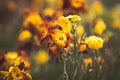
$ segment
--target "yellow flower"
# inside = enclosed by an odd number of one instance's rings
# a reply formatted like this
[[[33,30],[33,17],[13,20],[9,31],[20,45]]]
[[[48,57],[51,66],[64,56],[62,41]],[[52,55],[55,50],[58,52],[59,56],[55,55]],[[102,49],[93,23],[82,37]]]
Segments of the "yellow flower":
[[[116,29],[120,29],[120,19],[115,19],[112,23],[113,28]]]
[[[71,21],[80,21],[81,19],[81,17],[77,15],[70,15],[66,17]]]
[[[23,27],[29,29],[30,25],[35,26],[37,26],[43,24],[43,22],[40,16],[39,17],[39,13],[35,12],[30,13],[24,20],[23,23]]]
[[[5,60],[11,65],[15,64],[19,64],[19,59],[20,61],[18,53],[13,51],[14,52],[9,52],[6,54],[5,55]]]
[[[64,48],[66,46],[67,40],[66,36],[64,32],[58,29],[53,30],[50,34],[50,35],[57,46]]]
[[[92,3],[90,7],[90,11],[96,12],[94,13],[100,15],[103,13],[103,6],[101,2],[99,1],[96,1],[92,2]]]
[[[23,30],[18,37],[18,40],[21,42],[25,42],[29,41],[32,36],[31,32],[28,30]]]
[[[100,33],[101,35],[106,28],[106,25],[102,19],[97,19],[94,29],[94,32],[100,35]]]
[[[49,58],[49,57],[48,53],[44,50],[39,50],[41,51],[38,51],[34,58],[35,62],[38,64],[44,64],[48,62]]]
[[[8,79],[12,80],[10,79],[15,80],[32,80],[32,79],[31,75],[27,72],[25,72],[23,68],[22,70],[18,67],[20,66],[11,66],[9,69],[9,71],[0,71],[0,76],[3,80]]]
[[[75,8],[79,8],[83,6],[84,2],[84,0],[70,0],[71,6]]]
[[[76,30],[77,35],[80,36],[85,32],[84,27],[81,25],[77,27]]]
[[[46,16],[53,16],[55,12],[55,10],[51,8],[46,8],[45,10],[44,8],[43,15]]]
[[[94,49],[98,49],[103,47],[103,42],[104,42],[102,38],[95,36],[91,36],[85,39],[85,43],[87,44],[89,48]]]
[[[69,19],[63,16],[62,16],[60,17],[59,17],[58,21],[58,25],[61,27],[64,32],[68,32],[69,33],[70,32],[72,28],[72,24],[71,21],[67,20]]]

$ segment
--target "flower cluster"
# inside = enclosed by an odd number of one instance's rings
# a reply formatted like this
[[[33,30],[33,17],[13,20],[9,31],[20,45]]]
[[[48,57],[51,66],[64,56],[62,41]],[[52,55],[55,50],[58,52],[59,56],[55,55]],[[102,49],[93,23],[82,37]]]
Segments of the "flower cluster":
[[[9,69],[9,71],[0,71],[0,78],[2,78],[2,80],[32,80],[32,78],[30,74],[24,70],[24,63],[20,63],[19,65],[15,66],[11,66]]]

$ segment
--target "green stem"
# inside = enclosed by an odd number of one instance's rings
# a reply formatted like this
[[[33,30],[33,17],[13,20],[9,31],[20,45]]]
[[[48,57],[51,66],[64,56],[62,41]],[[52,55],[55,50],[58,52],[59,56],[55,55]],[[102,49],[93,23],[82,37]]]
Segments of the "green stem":
[[[63,55],[63,59],[64,69],[63,67],[64,71],[64,80],[69,80],[69,75],[68,77],[67,68],[66,57],[67,56]]]

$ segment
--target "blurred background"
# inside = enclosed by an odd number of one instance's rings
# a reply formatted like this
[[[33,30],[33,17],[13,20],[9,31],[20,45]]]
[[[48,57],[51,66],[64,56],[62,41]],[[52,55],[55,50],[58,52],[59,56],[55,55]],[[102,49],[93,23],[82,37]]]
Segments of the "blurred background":
[[[105,53],[104,59],[105,59],[107,65],[106,64],[105,68],[101,74],[103,74],[99,80],[119,80],[120,78],[120,0],[81,0],[84,2],[84,6],[83,6],[78,9],[74,6],[69,5],[69,1],[72,1],[70,0],[0,0],[0,51],[1,51],[5,54],[10,51],[16,51],[17,48],[18,50],[19,44],[18,37],[20,33],[23,29],[23,17],[26,9],[30,9],[31,11],[35,11],[39,12],[40,15],[44,15],[47,13],[53,13],[49,11],[45,13],[45,9],[48,8],[52,9],[54,11],[59,13],[57,15],[58,17],[63,15],[66,16],[72,14],[76,14],[80,15],[82,19],[81,24],[84,26],[85,30],[88,34],[89,35],[91,35],[93,31],[92,32],[86,27],[90,26],[94,26],[95,24],[95,22],[98,17],[103,19],[107,27],[106,31],[101,35],[106,41],[105,40],[104,48],[101,52]],[[33,58],[38,51],[44,47],[28,48],[27,46],[27,49],[25,48],[26,51],[31,65],[30,70],[29,70],[33,78],[33,80],[63,80],[60,78],[64,75],[62,74],[63,72],[62,63],[58,62],[57,61],[57,60],[51,57],[50,56],[49,61],[44,64],[36,64]],[[98,10],[98,14],[92,15],[93,13],[89,10],[95,10],[90,8],[96,7],[96,10]],[[86,74],[82,75],[82,80],[92,80],[88,78],[86,78],[87,74],[86,72]],[[100,6],[94,5],[92,7],[92,4],[96,1],[100,2]],[[54,23],[54,19],[53,21],[51,20],[52,21],[51,24]],[[102,11],[100,11],[101,9],[102,7]]]

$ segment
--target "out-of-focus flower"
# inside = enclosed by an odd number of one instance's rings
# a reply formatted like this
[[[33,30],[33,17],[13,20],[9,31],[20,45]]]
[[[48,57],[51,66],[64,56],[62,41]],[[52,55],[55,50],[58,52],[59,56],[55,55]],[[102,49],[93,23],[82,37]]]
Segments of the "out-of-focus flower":
[[[83,26],[82,25],[78,25],[80,26],[76,27],[76,32],[78,36],[81,36],[85,31]]]
[[[39,50],[41,51],[38,51],[34,58],[35,62],[38,64],[44,64],[48,62],[49,58],[49,57],[48,53],[44,50]]]
[[[112,23],[113,28],[118,29],[120,29],[120,19],[115,19]]]
[[[57,5],[58,9],[62,9],[64,3],[62,2],[65,0],[57,0]]]
[[[58,25],[61,27],[64,32],[68,32],[69,33],[70,32],[72,28],[72,24],[70,20],[67,18],[63,16],[59,17],[58,21]]]
[[[15,51],[7,52],[5,55],[5,59],[10,66],[12,65],[16,65],[14,66],[21,64],[19,63],[24,62],[25,66],[23,66],[27,69],[30,68],[30,64],[27,54],[22,50],[17,52]]]
[[[19,53],[20,57],[20,59],[19,64],[23,62],[24,62],[24,67],[25,69],[29,69],[31,67],[28,55],[27,55],[26,51],[22,50],[18,50],[17,52]]]
[[[32,80],[32,78],[30,74],[24,70],[24,65],[22,70],[22,67],[20,68],[21,65],[17,65],[19,66],[11,66],[9,69],[9,71],[0,71],[0,76],[3,80],[7,79],[18,80]]]
[[[67,43],[67,39],[66,34],[62,31],[58,29],[53,29],[55,30],[51,31],[50,35],[52,39],[55,43],[57,46],[62,48],[66,47]]]
[[[43,15],[46,16],[53,16],[55,12],[55,10],[51,8],[47,8],[43,10]]]
[[[106,28],[106,25],[102,19],[97,19],[94,29],[94,32],[100,35],[101,34],[103,33]]]
[[[36,46],[40,46],[41,45],[40,40],[38,35],[34,35],[33,38],[33,42],[35,43],[32,43]]]
[[[100,15],[103,13],[103,6],[101,2],[99,1],[95,1],[93,2],[92,3],[90,9],[91,12],[92,10],[95,14]]]
[[[93,1],[95,2],[91,2],[90,6],[88,10],[89,10],[88,13],[88,15],[85,15],[89,18],[86,18],[86,21],[90,23],[91,23],[95,20],[98,15],[102,15],[103,11],[103,6],[101,2],[99,1]]]
[[[89,37],[85,39],[85,43],[87,44],[89,48],[94,49],[98,49],[103,47],[103,42],[104,42],[102,38],[95,36],[89,36]]]
[[[48,3],[54,3],[56,1],[54,0],[44,0]]]
[[[90,58],[86,58],[83,60],[84,68],[82,64],[82,67],[83,69],[89,67],[87,66],[92,67],[93,66],[93,62],[92,58],[88,57]]]
[[[86,51],[87,47],[87,45],[85,44],[81,44],[79,50],[80,53]]]
[[[80,21],[81,19],[81,17],[77,15],[70,15],[66,17],[68,18],[68,19],[73,22],[76,21]]]
[[[105,42],[109,41],[109,38],[113,36],[114,35],[112,31],[107,30],[103,35],[102,33],[102,37]]]
[[[9,1],[6,6],[7,10],[10,12],[15,12],[16,11],[18,6],[16,5],[18,4],[12,1]]]
[[[18,39],[20,42],[28,42],[32,36],[31,32],[28,30],[24,30],[19,34]]]
[[[105,64],[105,60],[102,56],[98,56],[97,59],[97,63],[99,63],[99,69],[101,70],[102,69],[104,64]]]
[[[112,20],[112,27],[115,29],[119,29],[120,31],[120,23],[119,25],[120,21],[120,5],[119,4],[117,5],[113,8],[112,8],[110,12],[111,14],[110,13]]]
[[[77,8],[81,8],[84,4],[84,0],[70,0],[70,3],[72,7]]]
[[[24,19],[23,23],[23,27],[28,29],[32,29],[30,28],[30,24],[32,26],[38,26],[42,24],[43,24],[43,22],[40,16],[37,12],[32,12]]]
[[[32,9],[35,11],[41,11],[39,10],[43,9],[43,7],[45,3],[45,1],[43,0],[32,0]]]
[[[48,32],[48,28],[43,24],[42,25],[36,26],[35,25],[36,33],[37,33],[39,38],[40,38],[40,42],[42,40],[47,36]]]
[[[14,52],[9,52],[5,54],[5,59],[8,63],[12,65],[17,63],[18,64],[19,64],[19,60],[20,60],[18,53],[13,51]]]

